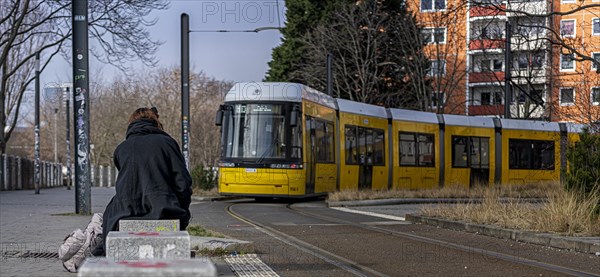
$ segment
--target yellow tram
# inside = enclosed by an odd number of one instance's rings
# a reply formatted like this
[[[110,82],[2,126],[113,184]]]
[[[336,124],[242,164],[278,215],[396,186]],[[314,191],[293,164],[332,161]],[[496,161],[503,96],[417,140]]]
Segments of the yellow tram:
[[[577,140],[582,125],[563,123],[439,114],[381,107],[342,99],[336,99],[301,84],[257,82],[253,83],[236,83],[227,95],[217,114],[216,123],[222,129],[221,150],[222,154],[219,171],[219,192],[224,195],[236,195],[256,197],[305,197],[321,195],[337,190],[424,189],[448,186],[480,186],[525,184],[560,180],[562,169],[566,167],[566,149],[568,144]]]

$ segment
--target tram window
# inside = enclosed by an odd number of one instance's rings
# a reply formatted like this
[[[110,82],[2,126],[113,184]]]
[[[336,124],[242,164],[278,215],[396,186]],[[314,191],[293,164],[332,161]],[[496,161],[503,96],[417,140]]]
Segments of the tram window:
[[[316,158],[317,162],[326,163],[331,163],[335,162],[333,152],[334,148],[333,141],[333,124],[328,122],[313,119],[313,123],[315,127],[316,151]]]
[[[325,131],[326,139],[325,141],[327,145],[327,162],[329,162],[334,163],[335,161],[334,148],[335,150],[334,131],[333,123],[327,122],[325,125]]]
[[[469,163],[472,168],[489,168],[489,139],[482,137],[470,137],[470,145],[471,159]]]
[[[418,134],[418,151],[419,155],[418,166],[431,167],[435,166],[435,159],[434,140],[434,136],[430,134]]]
[[[373,129],[367,128],[363,128],[365,131],[365,155],[364,155],[362,163],[365,164],[372,165],[373,163],[374,139],[373,133]]]
[[[435,166],[435,161],[434,138],[433,134],[413,133],[409,133],[399,132],[400,148],[400,166],[412,166],[431,167]]]
[[[346,164],[358,164],[358,160],[357,159],[358,155],[357,150],[358,152],[357,141],[356,126],[346,125],[345,128],[345,148]]]
[[[555,170],[555,162],[554,143],[553,141],[533,140],[509,139],[509,169],[524,169],[547,170]]]
[[[384,131],[380,129],[375,129],[373,133],[374,139],[374,143],[373,145],[374,149],[374,153],[373,164],[376,165],[384,166],[385,164],[385,144]]]
[[[416,159],[415,155],[416,151],[415,134],[413,133],[400,133],[399,137],[400,141],[400,165],[411,166],[416,166]]]
[[[364,164],[366,159],[366,150],[367,142],[366,140],[367,136],[365,128],[361,128],[359,127],[357,128],[358,146],[358,160],[359,164]]]
[[[489,138],[480,138],[480,143],[481,149],[480,147],[481,164],[481,168],[489,168]]]
[[[291,128],[291,158],[295,158],[300,159],[302,158],[302,124],[297,124],[296,126]],[[301,122],[299,118],[297,122]]]
[[[467,167],[468,163],[468,145],[467,143],[468,137],[456,136],[452,136],[452,167]]]

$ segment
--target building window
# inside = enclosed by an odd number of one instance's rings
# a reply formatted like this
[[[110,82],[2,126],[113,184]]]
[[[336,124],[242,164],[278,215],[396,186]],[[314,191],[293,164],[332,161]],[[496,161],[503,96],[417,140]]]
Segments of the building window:
[[[494,103],[495,105],[499,105],[502,104],[502,98],[503,100],[502,92],[497,91],[495,92],[494,93]]]
[[[489,138],[485,137],[452,136],[452,167],[461,168],[459,167],[484,168],[489,168]]]
[[[552,141],[535,140],[513,139],[509,139],[509,169],[524,169],[547,170],[555,170],[555,159],[554,142]]]
[[[443,44],[446,42],[446,29],[445,27],[442,27],[438,28],[426,28],[422,29],[422,33],[423,41],[428,44],[432,44],[436,43]]]
[[[498,72],[502,71],[503,61],[500,59],[495,59],[489,60],[491,59],[484,59],[486,60],[481,60],[479,63],[479,69],[474,62],[474,72],[489,72],[493,71],[494,72]]]
[[[421,0],[421,11],[438,11],[443,10],[446,8],[446,4],[445,0]]]
[[[593,105],[600,105],[600,87],[593,87],[591,93],[591,101]]]
[[[446,61],[444,60],[433,60],[431,61],[431,65],[428,76],[443,76],[445,75],[445,71]]]
[[[384,131],[381,129],[368,128],[364,127],[349,125],[345,125],[345,146],[346,164],[355,165],[366,165],[385,166],[385,150]]]
[[[491,93],[489,92],[484,92],[482,93],[481,94],[481,105],[490,105],[491,103]]]
[[[561,105],[573,105],[575,97],[573,88],[561,88],[560,91],[560,100],[559,100]]]
[[[560,57],[560,69],[563,70],[574,70],[575,68],[575,61],[574,54],[561,54]]]
[[[399,138],[400,166],[407,166],[434,167],[435,163],[434,134],[416,133],[411,133],[399,132]]]
[[[600,18],[596,18],[592,19],[592,34],[595,36],[600,36]]]
[[[600,53],[592,53],[592,58],[599,63],[600,63]],[[597,67],[596,63],[592,62],[591,61],[592,65],[592,69],[595,70],[597,69]]]
[[[445,96],[444,92],[432,92],[431,97],[431,106],[433,107],[437,107],[441,104],[443,106],[445,102]]]
[[[575,22],[577,22],[573,19],[568,19],[570,20],[561,20],[560,23],[560,33],[562,37],[575,37]]]

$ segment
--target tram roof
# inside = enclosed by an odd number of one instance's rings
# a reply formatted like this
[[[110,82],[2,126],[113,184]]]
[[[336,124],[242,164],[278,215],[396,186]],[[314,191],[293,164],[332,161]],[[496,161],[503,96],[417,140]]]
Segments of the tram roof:
[[[402,120],[415,122],[428,123],[438,124],[438,119],[436,114],[434,113],[419,111],[400,109],[389,108],[390,113],[393,120]]]
[[[534,121],[530,120],[508,119],[501,119],[502,129],[524,130],[545,131],[558,132],[560,131],[559,124],[556,122]]]
[[[567,129],[567,131],[570,133],[582,133],[584,128],[588,126],[584,124],[581,124],[568,122],[566,123]]]
[[[462,126],[473,127],[490,128],[494,128],[493,118],[489,117],[468,116],[458,115],[454,115],[444,114],[444,124],[451,126]]]
[[[335,109],[337,109],[334,98],[331,97],[314,89],[304,85],[296,83],[276,82],[242,82],[234,84],[234,85],[225,96],[225,102],[300,102],[304,99],[313,102]]]
[[[388,117],[386,110],[384,107],[369,104],[338,98],[336,98],[337,104],[340,112],[343,112],[376,117],[383,118],[387,119]]]

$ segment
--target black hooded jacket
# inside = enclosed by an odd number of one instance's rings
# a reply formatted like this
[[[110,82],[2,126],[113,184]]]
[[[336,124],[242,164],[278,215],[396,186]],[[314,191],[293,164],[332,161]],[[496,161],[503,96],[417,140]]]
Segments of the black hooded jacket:
[[[114,153],[114,163],[119,171],[116,182],[116,194],[107,206],[103,216],[103,234],[105,238],[109,231],[114,231],[118,229],[118,221],[125,218],[154,220],[161,219],[180,219],[180,230],[185,230],[191,217],[189,209],[192,191],[191,187],[192,181],[177,142],[165,132],[156,127],[155,122],[145,119],[133,121],[128,127],[126,140],[117,147]]]

